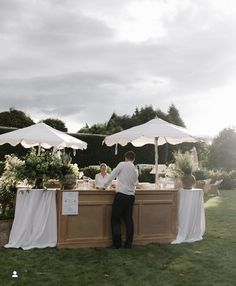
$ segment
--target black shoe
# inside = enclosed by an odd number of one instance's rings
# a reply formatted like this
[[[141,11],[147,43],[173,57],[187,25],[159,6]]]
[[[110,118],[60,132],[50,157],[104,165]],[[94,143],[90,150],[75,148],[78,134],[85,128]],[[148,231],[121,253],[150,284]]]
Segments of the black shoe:
[[[112,249],[119,249],[120,247],[121,246],[117,246],[113,245],[107,248]]]
[[[131,249],[132,247],[132,245],[128,244],[124,244],[124,246],[123,247],[127,249]]]

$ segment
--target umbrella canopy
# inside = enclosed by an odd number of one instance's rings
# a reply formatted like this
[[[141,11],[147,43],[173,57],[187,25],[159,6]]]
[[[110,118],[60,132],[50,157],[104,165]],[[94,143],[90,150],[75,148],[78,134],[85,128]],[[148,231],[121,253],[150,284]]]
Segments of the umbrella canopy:
[[[133,127],[106,137],[104,141],[107,146],[111,146],[115,144],[119,144],[123,146],[127,145],[129,143],[137,147],[142,146],[146,144],[155,144],[155,155],[156,177],[156,183],[158,179],[158,145],[162,145],[168,143],[174,145],[179,144],[185,142],[196,142],[200,141],[204,139],[204,137],[193,132],[187,129],[167,122],[159,118],[155,118],[141,125]]]
[[[0,135],[0,145],[7,143],[13,146],[15,146],[20,143],[24,148],[30,148],[36,146],[42,147],[46,149],[53,147],[56,149],[61,149],[67,147],[74,149],[87,149],[87,143],[65,133],[57,130],[51,127],[44,123],[38,123],[31,126],[20,129],[13,131]]]

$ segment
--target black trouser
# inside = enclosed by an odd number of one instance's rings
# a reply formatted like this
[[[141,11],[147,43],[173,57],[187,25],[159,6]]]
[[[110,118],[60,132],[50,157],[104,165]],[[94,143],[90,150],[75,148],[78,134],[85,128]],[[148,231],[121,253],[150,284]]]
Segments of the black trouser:
[[[116,248],[120,248],[122,243],[121,238],[121,219],[123,219],[125,223],[126,231],[126,236],[125,247],[132,247],[134,228],[132,214],[133,216],[133,208],[135,197],[132,195],[126,195],[122,193],[116,193],[113,204],[112,209],[111,225],[112,227],[112,236],[113,244]]]

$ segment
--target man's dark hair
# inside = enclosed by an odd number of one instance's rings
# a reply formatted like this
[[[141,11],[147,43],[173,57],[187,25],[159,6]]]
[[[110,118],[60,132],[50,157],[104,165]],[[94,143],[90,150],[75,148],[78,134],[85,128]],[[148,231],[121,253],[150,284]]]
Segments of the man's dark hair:
[[[131,161],[134,161],[135,159],[135,153],[132,151],[127,151],[124,155],[124,157]]]

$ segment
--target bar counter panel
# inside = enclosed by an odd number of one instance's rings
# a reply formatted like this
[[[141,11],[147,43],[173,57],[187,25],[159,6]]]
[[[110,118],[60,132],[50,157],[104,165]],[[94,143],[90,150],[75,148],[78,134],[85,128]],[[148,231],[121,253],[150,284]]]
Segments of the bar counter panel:
[[[57,247],[62,248],[102,247],[110,246],[112,242],[111,237],[111,212],[113,200],[115,192],[111,190],[102,191],[98,190],[58,190],[57,196],[58,214],[58,240]],[[168,243],[174,240],[177,234],[178,194],[178,190],[136,190],[135,203],[133,212],[134,226],[134,245],[153,243],[151,242]],[[79,192],[79,215],[62,215],[62,193],[68,191]],[[122,225],[122,233],[125,233],[124,225]]]

